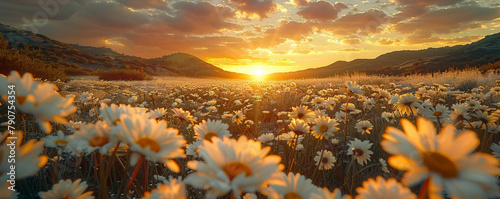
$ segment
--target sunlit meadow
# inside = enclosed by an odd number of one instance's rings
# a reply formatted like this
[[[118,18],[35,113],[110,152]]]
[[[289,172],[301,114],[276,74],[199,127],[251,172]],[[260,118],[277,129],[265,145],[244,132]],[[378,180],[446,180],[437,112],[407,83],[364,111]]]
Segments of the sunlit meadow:
[[[89,78],[75,78],[68,82],[33,79],[31,75],[12,72],[8,77],[0,76],[2,138],[0,157],[0,197],[5,198],[226,198],[283,198],[287,199],[332,198],[500,198],[500,188],[498,184],[500,149],[499,129],[500,75],[482,74],[475,70],[460,71],[401,77],[388,77],[354,74],[325,79],[312,79],[277,81],[264,81],[265,77],[252,81],[163,77],[145,81],[102,81]],[[14,135],[18,138],[15,149],[16,169],[15,192],[9,191],[10,149],[7,144]],[[16,134],[10,135],[8,125],[16,129]],[[17,116],[11,122],[8,115],[13,113]]]

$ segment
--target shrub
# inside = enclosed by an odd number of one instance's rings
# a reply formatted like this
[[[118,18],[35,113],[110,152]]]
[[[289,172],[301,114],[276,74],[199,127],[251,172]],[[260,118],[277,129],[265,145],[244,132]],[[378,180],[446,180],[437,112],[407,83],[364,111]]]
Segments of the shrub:
[[[469,91],[479,86],[478,82],[475,80],[468,80],[464,81],[458,84],[458,86],[456,88],[461,91]]]
[[[147,80],[152,79],[147,73],[136,70],[120,69],[115,69],[108,71],[100,70],[97,72],[99,75],[99,79],[102,80]]]

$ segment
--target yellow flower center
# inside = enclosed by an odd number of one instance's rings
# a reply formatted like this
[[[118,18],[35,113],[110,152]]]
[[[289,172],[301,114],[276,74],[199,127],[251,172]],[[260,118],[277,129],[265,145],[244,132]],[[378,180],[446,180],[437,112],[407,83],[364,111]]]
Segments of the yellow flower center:
[[[120,121],[120,119],[116,119],[113,121],[113,125],[116,126]]]
[[[353,148],[352,150],[355,154],[357,156],[362,156],[364,153],[364,151],[360,149],[356,148]]]
[[[443,113],[439,111],[435,111],[433,114],[433,116],[441,116],[442,114]]]
[[[145,137],[138,139],[136,142],[140,147],[144,149],[148,146],[149,146],[150,150],[154,152],[158,152],[160,151],[160,147],[158,143],[154,140],[150,138],[146,137]]]
[[[214,137],[218,137],[216,133],[212,132],[210,132],[206,134],[204,138],[205,140],[212,141],[213,136]]]
[[[25,96],[18,96],[16,97],[18,104],[22,106],[26,100],[28,98]]]
[[[327,132],[328,128],[328,126],[327,125],[323,125],[319,127],[319,131],[323,133]]]
[[[298,113],[297,116],[298,119],[303,119],[304,115],[303,113]]]
[[[247,177],[252,175],[252,172],[248,165],[244,164],[246,163],[238,162],[229,162],[225,165],[224,165],[222,169],[226,174],[230,180],[233,180],[235,177],[244,172]]]
[[[290,192],[286,194],[285,193],[284,199],[302,199],[302,197],[298,194],[294,192]]]
[[[108,143],[108,137],[104,136],[98,136],[91,138],[89,141],[89,146],[94,147],[101,147]]]
[[[67,146],[68,142],[69,141],[63,140],[56,140],[55,143],[56,145],[61,146]]]
[[[429,170],[440,174],[441,175],[446,178],[452,178],[457,176],[458,174],[458,169],[456,163],[444,154],[434,151],[427,151],[422,153],[422,157],[423,163],[427,166]]]

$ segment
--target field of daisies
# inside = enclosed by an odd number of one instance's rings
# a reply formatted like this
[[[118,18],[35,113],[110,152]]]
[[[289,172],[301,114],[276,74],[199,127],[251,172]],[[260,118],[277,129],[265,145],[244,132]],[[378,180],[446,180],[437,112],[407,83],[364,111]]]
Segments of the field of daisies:
[[[363,75],[341,76],[335,78],[280,81],[251,81],[175,78],[158,78],[146,81],[104,81],[76,78],[68,82],[49,82],[33,78],[30,73],[20,74],[14,71],[7,76],[0,75],[0,129],[2,133],[0,149],[0,198],[88,199],[127,198],[282,198],[286,199],[375,198],[385,199],[436,198],[500,198],[499,176],[500,172],[500,139],[497,134],[500,130],[500,76],[471,70],[428,75],[418,75],[403,77],[380,77]]]

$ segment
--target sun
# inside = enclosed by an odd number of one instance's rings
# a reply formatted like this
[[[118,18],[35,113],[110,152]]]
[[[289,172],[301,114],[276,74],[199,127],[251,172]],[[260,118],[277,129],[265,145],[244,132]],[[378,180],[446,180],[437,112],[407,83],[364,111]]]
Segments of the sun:
[[[255,76],[262,76],[266,74],[266,72],[264,70],[260,69],[256,69],[253,71]]]
[[[253,72],[253,76],[254,76],[256,80],[263,80],[266,74],[267,74],[265,70],[259,69],[255,69],[251,72]]]

